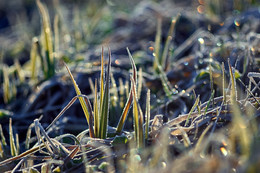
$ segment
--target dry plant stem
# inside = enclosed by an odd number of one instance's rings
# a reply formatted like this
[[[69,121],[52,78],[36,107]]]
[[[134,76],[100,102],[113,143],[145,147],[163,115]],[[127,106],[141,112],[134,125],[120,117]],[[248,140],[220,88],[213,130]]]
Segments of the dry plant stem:
[[[242,79],[238,79],[239,82],[244,86],[246,90],[249,94],[247,96],[244,100],[243,104],[242,104],[244,107],[249,98],[249,96],[250,94],[253,98],[258,104],[259,106],[260,104],[260,103],[256,98],[254,95],[247,87],[241,80]]]
[[[27,156],[28,155],[32,154],[38,151],[45,146],[43,145],[45,144],[41,144],[39,145],[34,147],[28,150],[23,153],[22,153],[19,155],[5,160],[1,162],[0,161],[0,166],[2,166],[11,162],[22,158]]]
[[[20,166],[25,160],[25,158],[24,158],[20,161],[19,162],[12,170],[11,173],[14,173]]]
[[[62,110],[51,123],[46,129],[47,130],[51,128],[51,126],[53,126],[56,122],[63,114],[76,100],[79,96],[74,96],[71,100]]]
[[[49,153],[53,154],[51,155],[55,154],[58,154],[59,152],[55,145],[53,143],[50,139],[48,135],[46,134],[44,130],[40,124],[38,119],[36,119],[34,120],[35,126],[35,130],[38,140],[38,144],[42,143],[40,142],[41,140],[44,144]],[[54,154],[51,149],[44,140],[44,136],[48,142],[49,142],[52,147],[53,151],[54,149]],[[40,132],[44,133],[43,134],[43,137],[42,137]]]

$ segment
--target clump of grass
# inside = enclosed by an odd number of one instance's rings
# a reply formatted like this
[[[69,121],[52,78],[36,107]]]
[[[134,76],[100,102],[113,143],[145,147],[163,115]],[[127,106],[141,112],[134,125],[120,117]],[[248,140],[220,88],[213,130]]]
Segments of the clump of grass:
[[[30,56],[31,60],[31,72],[32,70],[31,76],[33,80],[36,80],[36,76],[38,72],[37,65],[37,57],[41,58],[40,59],[40,64],[42,72],[43,72],[44,80],[46,80],[54,76],[55,72],[55,63],[56,54],[54,53],[53,38],[53,37],[50,20],[48,11],[44,4],[39,0],[36,1],[39,10],[42,23],[42,32],[40,37],[39,38],[35,37],[33,38]],[[55,31],[57,35],[57,22],[55,22]],[[55,43],[58,43],[57,38],[56,36],[55,41]]]
[[[74,88],[77,94],[60,113],[50,125],[47,129],[49,129],[66,110],[78,99],[79,99],[81,105],[88,123],[89,127],[89,133],[90,137],[94,138],[107,139],[108,118],[109,114],[110,94],[110,88],[111,64],[111,53],[109,49],[108,65],[107,66],[106,73],[104,73],[104,61],[103,49],[102,47],[101,63],[100,86],[100,91],[98,95],[97,83],[97,79],[95,82],[94,93],[94,100],[93,105],[94,111],[93,111],[88,97],[82,94],[67,65],[65,63],[65,66],[70,76],[73,83]],[[146,124],[146,134],[144,133],[143,124],[143,114],[140,107],[137,96],[138,97],[136,89],[137,87],[136,80],[137,82],[137,73],[135,64],[133,59],[129,50],[127,49],[132,66],[133,74],[131,78],[131,89],[128,95],[128,99],[123,110],[116,130],[116,134],[121,134],[128,114],[133,101],[134,105],[133,109],[134,111],[134,121],[135,137],[137,144],[140,148],[144,146],[144,139],[148,137],[149,121],[150,117],[150,113],[149,92],[147,95]],[[106,80],[104,80],[104,74],[106,75]],[[141,90],[141,87],[138,88]]]

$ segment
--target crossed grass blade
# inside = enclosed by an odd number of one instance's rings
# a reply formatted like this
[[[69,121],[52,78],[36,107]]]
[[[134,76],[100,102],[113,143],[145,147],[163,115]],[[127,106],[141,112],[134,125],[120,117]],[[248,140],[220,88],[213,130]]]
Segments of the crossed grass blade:
[[[128,114],[132,103],[133,98],[133,94],[131,90],[130,93],[129,93],[127,101],[124,108],[118,124],[116,132],[119,133],[121,133],[123,128]],[[128,48],[127,49],[127,50],[131,64],[132,65],[133,77],[134,81],[138,80],[137,79],[137,72],[135,63],[131,54]],[[128,91],[129,90],[125,91],[128,92]],[[132,86],[131,89],[132,91]]]

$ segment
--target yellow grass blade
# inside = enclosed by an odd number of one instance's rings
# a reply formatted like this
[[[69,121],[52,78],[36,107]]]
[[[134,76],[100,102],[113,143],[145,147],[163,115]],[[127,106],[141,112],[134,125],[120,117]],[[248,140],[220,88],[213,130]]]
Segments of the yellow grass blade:
[[[87,109],[87,104],[85,100],[86,99],[84,99],[81,97],[77,98],[79,99],[81,105],[86,118],[89,126],[89,129],[90,137],[94,137],[94,133],[93,126],[89,113],[90,110]],[[79,96],[81,95],[81,92],[76,82],[67,65],[64,63],[65,66],[72,80],[74,87],[74,88],[78,97]]]

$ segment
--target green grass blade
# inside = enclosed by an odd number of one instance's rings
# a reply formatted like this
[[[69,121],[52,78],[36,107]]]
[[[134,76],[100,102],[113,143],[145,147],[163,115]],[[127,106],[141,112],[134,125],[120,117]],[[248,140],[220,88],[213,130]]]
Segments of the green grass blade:
[[[172,39],[173,32],[175,27],[176,21],[176,19],[173,19],[171,22],[170,28],[168,32],[167,40],[166,40],[162,56],[162,62],[161,67],[162,65],[163,69],[167,69],[168,64],[167,63],[167,57],[169,49],[170,43]]]
[[[200,100],[200,96],[198,96],[195,102],[190,111],[188,115],[184,126],[187,126],[188,124],[191,113],[193,112],[199,103]]]
[[[138,102],[136,90],[136,85],[133,78],[131,77],[132,88],[133,98],[133,107],[134,125],[135,135],[135,139],[137,143],[137,147],[140,148],[142,148],[144,144],[144,140],[143,127],[143,117],[141,109]]]
[[[138,132],[139,123],[138,120],[138,110],[136,98],[134,98],[133,99],[133,113],[134,123],[135,139],[137,146],[138,144],[139,137]],[[132,81],[132,76],[131,78],[131,90],[133,97],[136,97],[134,96],[135,94],[135,88],[134,84],[135,86],[133,79]]]
[[[104,55],[103,46],[102,48],[101,63],[101,67],[100,82],[100,110],[102,107],[102,103],[104,92]]]
[[[35,81],[36,81],[38,72],[37,69],[37,42],[36,44],[37,39],[38,38],[34,37],[32,42],[30,54],[31,71],[31,78]]]
[[[161,36],[162,30],[161,31],[162,24],[162,19],[160,18],[158,18],[157,29],[155,41],[155,51],[154,58],[155,58],[153,66],[155,72],[159,71],[158,70],[158,65],[160,65],[161,64],[160,53]]]
[[[94,137],[94,134],[93,125],[90,118],[89,111],[91,111],[86,108],[88,107],[86,102],[85,99],[84,99],[81,97],[77,98],[79,99],[81,105],[86,118],[89,126],[90,136],[90,137]],[[76,82],[67,65],[64,63],[65,66],[72,80],[74,87],[74,88],[78,97],[79,96],[81,95],[81,92]]]
[[[215,90],[212,91],[214,92],[212,92],[209,100],[206,106],[206,108],[204,114],[205,115],[206,115],[208,108],[212,99],[213,99],[215,92]]]
[[[98,101],[98,97],[97,84],[97,80],[95,80],[95,87],[94,91],[95,89],[94,98],[94,132],[96,137],[98,137],[99,133],[99,116]]]
[[[109,98],[110,94],[109,90],[110,86],[111,64],[111,52],[109,49],[109,58],[107,67],[106,78],[106,82],[104,90],[104,94],[101,102],[102,106],[101,108],[100,123],[100,137],[101,139],[105,139],[107,134],[108,117],[109,111]]]

